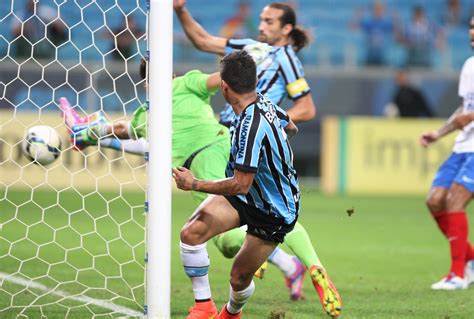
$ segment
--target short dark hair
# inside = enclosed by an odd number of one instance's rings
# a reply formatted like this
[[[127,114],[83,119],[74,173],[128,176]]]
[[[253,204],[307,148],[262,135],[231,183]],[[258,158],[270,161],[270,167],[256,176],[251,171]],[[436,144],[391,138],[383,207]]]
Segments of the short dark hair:
[[[220,62],[221,69],[220,72],[221,79],[225,81],[231,88],[234,92],[241,94],[255,91],[257,78],[256,71],[256,65],[252,57],[244,50],[239,50],[231,53],[222,58]]]

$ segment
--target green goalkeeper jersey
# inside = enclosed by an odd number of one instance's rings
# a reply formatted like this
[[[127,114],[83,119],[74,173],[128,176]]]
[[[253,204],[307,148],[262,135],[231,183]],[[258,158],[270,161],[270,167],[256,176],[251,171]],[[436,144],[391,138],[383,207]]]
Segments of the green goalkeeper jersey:
[[[210,97],[216,93],[217,89],[213,91],[209,91],[207,87],[207,82],[209,75],[196,70],[193,70],[180,77],[176,77],[173,81],[173,90],[172,94],[173,112],[172,127],[173,131],[172,138],[173,166],[183,165],[184,161],[192,154],[198,150],[211,144],[219,142],[230,144],[230,138],[227,128],[219,124],[210,105]]]
[[[182,76],[173,79],[172,105],[172,141],[173,163],[173,167],[183,165],[190,155],[202,148],[214,143],[221,142],[230,144],[230,139],[228,131],[226,127],[219,124],[210,105],[210,98],[218,90],[209,91],[207,87],[207,82],[209,75],[201,72],[197,70],[193,70]],[[135,111],[131,124],[135,138],[147,138],[146,133],[146,126],[147,118],[146,105],[143,105]]]

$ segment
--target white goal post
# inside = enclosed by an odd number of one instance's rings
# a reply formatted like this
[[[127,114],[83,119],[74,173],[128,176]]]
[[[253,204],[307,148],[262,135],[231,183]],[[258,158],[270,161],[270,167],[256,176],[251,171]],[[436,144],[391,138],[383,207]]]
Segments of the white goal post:
[[[147,226],[147,278],[146,285],[147,313],[150,318],[170,318],[171,241],[171,189],[170,178],[171,170],[172,90],[173,62],[172,58],[173,14],[172,0],[150,0],[149,31],[149,83],[151,90],[149,90],[150,109],[149,114],[149,136],[154,137],[149,140],[150,150],[148,176],[148,194],[149,208]]]

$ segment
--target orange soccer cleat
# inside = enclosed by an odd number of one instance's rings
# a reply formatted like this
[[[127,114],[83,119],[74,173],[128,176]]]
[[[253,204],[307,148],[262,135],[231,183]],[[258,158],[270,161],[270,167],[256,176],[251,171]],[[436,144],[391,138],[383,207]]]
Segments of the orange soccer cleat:
[[[236,314],[233,314],[229,313],[226,307],[227,304],[225,304],[223,308],[219,314],[217,318],[218,319],[240,319],[242,314],[242,311]]]
[[[217,308],[214,303],[212,299],[210,301],[202,302],[196,302],[194,306],[190,309],[187,319],[213,319],[217,318],[218,312]]]
[[[342,307],[342,303],[341,298],[336,288],[330,279],[327,273],[324,268],[314,265],[310,266],[310,274],[312,281],[313,285],[318,293],[321,304],[326,313],[330,316],[334,318],[338,317],[340,315]]]

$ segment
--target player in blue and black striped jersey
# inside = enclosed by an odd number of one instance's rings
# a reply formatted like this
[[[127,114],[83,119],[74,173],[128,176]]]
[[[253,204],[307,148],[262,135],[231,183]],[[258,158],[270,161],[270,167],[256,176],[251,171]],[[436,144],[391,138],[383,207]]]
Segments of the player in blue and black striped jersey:
[[[290,122],[287,113],[274,105],[264,96],[258,93],[255,101],[244,109],[242,113],[233,120],[231,127],[231,152],[226,170],[226,177],[232,177],[235,170],[250,172],[255,174],[254,182],[246,195],[236,195],[241,201],[251,206],[284,219],[287,224],[293,223],[296,219],[299,209],[299,200],[300,194],[298,186],[296,172],[293,166],[293,154],[284,129]]]
[[[305,30],[296,24],[296,15],[292,7],[283,3],[271,3],[264,8],[260,15],[259,34],[258,41],[250,39],[227,39],[211,35],[204,30],[193,18],[184,6],[185,0],[174,0],[174,8],[186,34],[191,41],[199,50],[224,55],[236,50],[246,50],[253,56],[257,64],[257,74],[258,78],[257,91],[268,96],[271,102],[278,105],[287,97],[294,101],[293,105],[287,111],[291,119],[296,123],[313,119],[316,114],[316,108],[310,92],[310,88],[304,77],[304,71],[296,53],[308,44],[309,36]],[[230,124],[232,117],[231,109],[229,104],[221,115],[221,121]]]
[[[233,122],[230,157],[227,169],[227,178],[215,181],[197,180],[190,171],[184,167],[174,168],[173,173],[178,188],[185,190],[192,190],[210,193],[219,196],[211,196],[200,205],[181,231],[181,254],[185,270],[192,281],[194,291],[208,289],[199,278],[207,275],[209,260],[205,243],[214,236],[243,225],[247,225],[247,233],[244,244],[237,255],[232,266],[230,282],[230,300],[223,308],[218,318],[240,318],[242,309],[254,291],[253,274],[275,249],[278,244],[283,242],[285,235],[293,229],[299,214],[299,190],[296,173],[293,167],[293,157],[287,134],[293,135],[298,130],[283,110],[279,110],[268,100],[256,92],[256,66],[251,56],[243,50],[225,56],[221,62],[221,90],[224,97],[232,106],[238,118]],[[208,318],[207,314],[203,314],[199,306],[195,306],[194,315],[187,318]],[[214,309],[212,300],[206,300],[210,309]]]
[[[307,102],[312,102],[310,94],[310,88],[304,77],[304,70],[294,50],[292,45],[288,43],[282,46],[262,46],[260,42],[250,39],[229,39],[226,44],[225,53],[227,54],[236,50],[245,50],[255,57],[255,60],[259,62],[257,66],[257,72],[258,78],[257,91],[267,96],[269,100],[279,106],[286,97],[294,101],[296,108],[301,107],[297,104],[303,105]],[[232,121],[234,114],[230,105],[226,104],[225,108],[220,114],[220,120],[222,124],[226,125]],[[310,119],[307,113],[304,118],[296,118],[296,114],[293,117],[298,122]],[[307,95],[310,95],[305,99],[297,101]]]
[[[286,111],[294,123],[308,121],[316,117],[316,108],[314,104],[309,86],[304,78],[304,71],[295,53],[307,45],[309,38],[306,32],[296,24],[296,16],[292,7],[284,3],[272,3],[264,7],[260,15],[259,34],[258,41],[248,39],[242,40],[230,40],[207,33],[193,18],[185,7],[185,0],[174,0],[174,8],[186,34],[193,44],[200,50],[223,55],[236,50],[244,50],[250,53],[258,65],[257,70],[258,81],[257,90],[265,95],[275,104],[280,103],[286,96],[295,102]],[[331,288],[321,290],[317,280],[321,269],[327,275],[306,231],[300,223],[296,223],[294,230],[285,237],[285,243],[295,254],[298,258],[286,254],[282,249],[276,248],[268,260],[279,267],[285,275],[286,284],[290,291],[290,299],[297,300],[303,298],[302,289],[306,268],[309,269],[312,281],[325,311],[332,316],[338,316],[340,307],[340,296],[332,284],[324,285]],[[227,257],[232,257],[240,250],[245,234],[241,229],[235,229],[229,232],[215,237],[214,241],[219,250]],[[227,108],[221,115],[221,122],[229,122],[233,116],[232,108]],[[338,302],[329,304],[325,302],[328,294]]]

